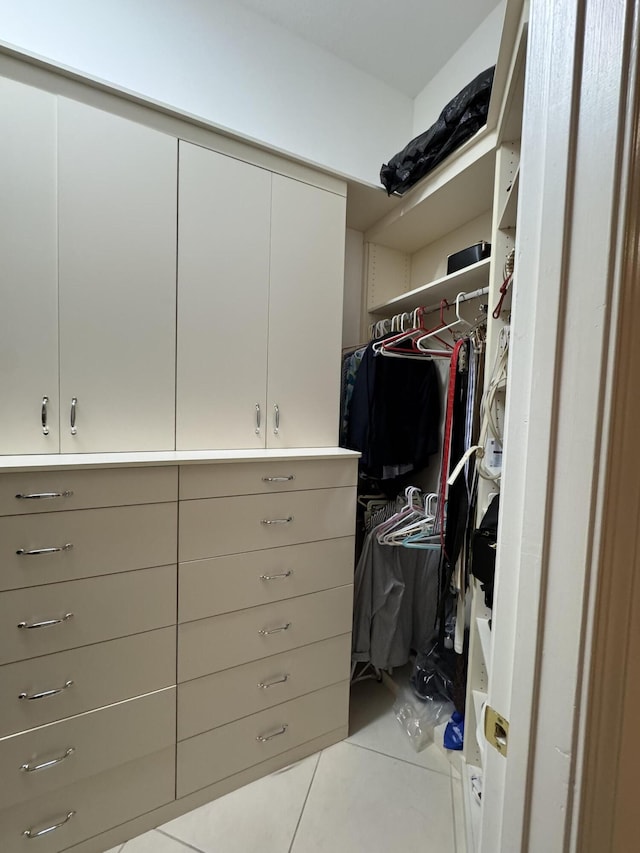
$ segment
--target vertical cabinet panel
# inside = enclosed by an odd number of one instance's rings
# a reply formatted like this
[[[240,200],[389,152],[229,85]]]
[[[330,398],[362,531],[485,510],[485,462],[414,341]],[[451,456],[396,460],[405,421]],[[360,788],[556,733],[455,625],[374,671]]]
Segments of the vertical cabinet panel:
[[[266,372],[271,184],[271,174],[264,170],[188,143],[180,142],[180,164],[178,264],[177,399],[176,445],[179,450],[215,448],[261,448],[265,443]]]
[[[59,452],[58,415],[58,365],[56,125],[56,97],[50,94],[6,79],[0,79],[0,112],[2,116],[2,132],[0,136],[0,255],[2,265],[0,299],[0,454],[20,454]],[[47,412],[48,434],[43,430],[41,419],[42,400],[48,396]]]
[[[62,97],[59,101],[59,265],[61,450],[65,452],[168,450],[175,447],[175,377],[177,140],[142,126]],[[71,398],[77,398],[75,436],[71,431]]]
[[[268,390],[269,422],[267,436],[267,447],[330,446],[338,444],[338,427],[345,228],[345,197],[278,175],[273,175],[268,365],[269,369]],[[279,411],[279,430],[275,431],[276,405]]]

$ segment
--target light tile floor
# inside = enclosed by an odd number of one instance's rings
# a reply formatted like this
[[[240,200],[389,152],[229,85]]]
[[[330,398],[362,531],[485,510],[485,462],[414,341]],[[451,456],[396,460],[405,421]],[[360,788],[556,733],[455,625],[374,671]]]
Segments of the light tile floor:
[[[465,853],[461,782],[442,751],[434,745],[417,754],[392,714],[393,696],[383,685],[371,680],[353,685],[349,739],[193,811],[107,853],[258,853],[387,853],[394,850],[404,853]]]

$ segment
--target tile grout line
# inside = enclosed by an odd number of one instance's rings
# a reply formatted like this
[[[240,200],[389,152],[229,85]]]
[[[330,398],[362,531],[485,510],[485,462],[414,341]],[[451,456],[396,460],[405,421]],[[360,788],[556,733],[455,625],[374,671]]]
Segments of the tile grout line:
[[[309,785],[296,825],[289,848],[288,853],[292,853],[293,847],[302,818],[310,793],[324,750],[322,750],[318,756],[318,758]]]
[[[151,831],[156,831],[165,836],[171,839],[184,846],[188,849],[195,851],[195,853],[206,853],[199,848],[174,836],[162,829],[157,828]]]
[[[449,777],[450,776],[449,772],[437,770],[420,765],[397,756],[382,752],[373,748],[352,742],[348,740],[345,740],[341,743],[359,748],[390,759],[398,761],[428,772],[437,774],[439,776]]]

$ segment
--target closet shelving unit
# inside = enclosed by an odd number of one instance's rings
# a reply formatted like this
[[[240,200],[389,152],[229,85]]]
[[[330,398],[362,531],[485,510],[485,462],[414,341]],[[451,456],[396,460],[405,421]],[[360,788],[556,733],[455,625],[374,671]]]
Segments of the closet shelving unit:
[[[520,146],[527,36],[528,0],[508,0],[486,127],[404,196],[401,202],[365,232],[366,313],[363,317],[363,332],[371,322],[422,306],[434,306],[444,297],[451,303],[460,291],[469,292],[488,285],[489,294],[480,300],[488,305],[485,381],[489,378],[499,345],[501,329],[509,323],[511,297],[508,293],[497,321],[491,315],[499,300],[506,260],[515,247],[519,186]],[[491,748],[477,730],[490,681],[493,637],[489,622],[493,613],[485,606],[484,594],[477,583],[472,580],[468,677],[464,753],[449,754],[453,764],[459,769],[463,784],[468,850],[472,853],[479,844],[482,809],[473,793],[472,778],[482,774],[482,751]],[[484,239],[492,243],[492,257],[447,277],[446,256]],[[480,479],[478,494],[478,520],[483,516],[492,494],[500,489],[495,483]],[[499,422],[504,422],[506,392],[500,393],[496,402]],[[478,301],[471,300],[467,312],[478,314]],[[436,730],[436,743],[442,743],[443,725]]]

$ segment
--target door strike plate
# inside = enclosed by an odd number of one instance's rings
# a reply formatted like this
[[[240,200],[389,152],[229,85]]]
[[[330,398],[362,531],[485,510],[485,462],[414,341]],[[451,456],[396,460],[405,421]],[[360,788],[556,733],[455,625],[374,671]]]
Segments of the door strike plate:
[[[506,757],[507,753],[509,726],[509,722],[487,704],[485,711],[485,720],[484,731],[486,740],[502,755]]]

